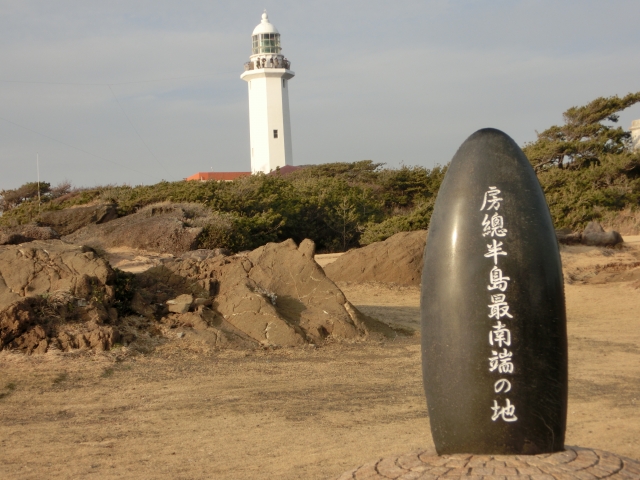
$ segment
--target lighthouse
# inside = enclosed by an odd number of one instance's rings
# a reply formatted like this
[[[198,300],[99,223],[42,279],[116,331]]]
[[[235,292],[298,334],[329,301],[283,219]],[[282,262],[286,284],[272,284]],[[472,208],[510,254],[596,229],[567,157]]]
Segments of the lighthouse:
[[[250,149],[252,173],[262,172],[266,173],[286,165],[293,165],[288,92],[289,80],[294,77],[294,72],[290,70],[290,63],[281,53],[280,32],[270,23],[265,10],[260,23],[252,32],[252,52],[249,62],[245,63],[244,72],[240,78],[248,83],[250,124]]]
[[[640,152],[640,120],[633,120],[630,130],[631,132],[632,150]]]

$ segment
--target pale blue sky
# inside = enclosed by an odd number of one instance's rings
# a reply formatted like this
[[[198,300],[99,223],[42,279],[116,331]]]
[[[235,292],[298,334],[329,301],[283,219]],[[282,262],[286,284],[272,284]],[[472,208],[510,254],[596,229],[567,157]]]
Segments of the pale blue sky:
[[[640,91],[640,4],[637,0],[585,1],[327,1],[319,2],[263,0],[215,1],[2,1],[0,8],[0,188],[12,188],[36,178],[36,152],[40,157],[41,178],[54,184],[66,179],[79,187],[110,183],[149,184],[163,179],[178,180],[199,171],[249,171],[248,87],[239,77],[250,52],[250,35],[265,7],[282,36],[283,52],[291,61],[296,77],[290,82],[290,95],[294,164],[370,159],[396,167],[401,164],[431,166],[448,162],[464,139],[480,127],[502,128],[519,143],[535,140],[535,132],[562,121],[561,112],[572,106],[585,104],[596,97]],[[627,129],[632,119],[640,118],[640,105],[623,113],[620,123]]]

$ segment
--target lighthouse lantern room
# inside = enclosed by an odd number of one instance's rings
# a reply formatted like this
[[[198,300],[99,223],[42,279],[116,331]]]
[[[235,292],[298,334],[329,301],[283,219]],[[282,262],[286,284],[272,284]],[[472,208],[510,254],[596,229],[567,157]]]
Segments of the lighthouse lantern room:
[[[288,80],[294,77],[294,72],[290,70],[290,63],[281,53],[280,35],[277,29],[271,24],[265,10],[260,24],[254,29],[252,36],[252,52],[249,62],[245,63],[245,70],[240,78],[248,83],[250,123],[251,173],[261,172],[268,173],[276,168],[292,164],[292,151],[288,91]]]

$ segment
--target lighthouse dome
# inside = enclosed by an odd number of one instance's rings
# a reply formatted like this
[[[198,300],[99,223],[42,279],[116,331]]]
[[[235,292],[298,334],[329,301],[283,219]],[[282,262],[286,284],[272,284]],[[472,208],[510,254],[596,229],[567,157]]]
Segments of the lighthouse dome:
[[[262,15],[262,21],[254,30],[252,34],[252,55],[275,54],[279,54],[281,50],[280,41],[280,35],[278,31],[269,21],[266,11]]]
[[[279,33],[276,27],[270,23],[266,11],[262,15],[261,23],[257,25],[253,31],[252,35],[263,34],[269,33],[272,34],[279,34]]]

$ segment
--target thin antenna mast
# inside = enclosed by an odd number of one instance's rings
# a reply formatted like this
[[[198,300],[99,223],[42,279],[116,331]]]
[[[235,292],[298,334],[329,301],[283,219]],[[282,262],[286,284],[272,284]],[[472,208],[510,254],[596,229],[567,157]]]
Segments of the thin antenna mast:
[[[39,214],[40,212],[41,199],[40,194],[40,184],[39,165],[39,154],[37,151],[37,176],[38,196],[38,200]]]

